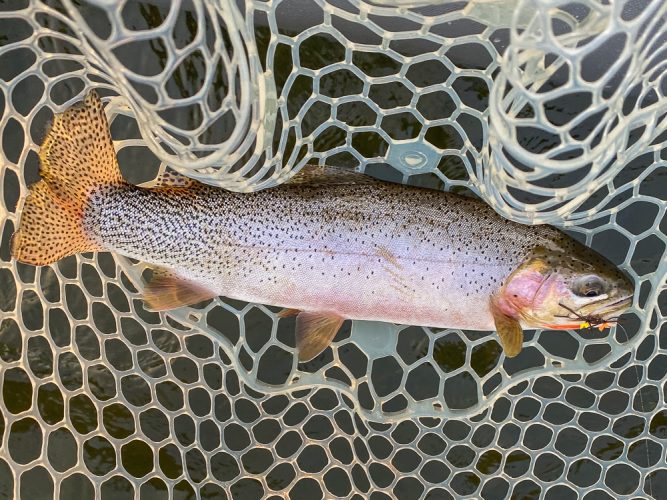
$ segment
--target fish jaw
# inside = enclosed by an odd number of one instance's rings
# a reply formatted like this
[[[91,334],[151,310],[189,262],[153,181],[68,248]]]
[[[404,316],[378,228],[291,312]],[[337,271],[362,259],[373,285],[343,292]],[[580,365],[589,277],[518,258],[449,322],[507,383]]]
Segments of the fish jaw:
[[[607,304],[601,307],[594,309],[591,314],[594,316],[601,318],[607,318],[624,311],[632,305],[633,295],[627,295],[610,304]]]

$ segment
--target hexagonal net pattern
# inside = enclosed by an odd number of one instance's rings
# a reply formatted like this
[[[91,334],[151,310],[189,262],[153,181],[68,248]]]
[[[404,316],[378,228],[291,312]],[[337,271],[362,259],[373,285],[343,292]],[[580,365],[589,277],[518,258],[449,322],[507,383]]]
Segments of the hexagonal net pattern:
[[[667,379],[667,263],[666,4],[661,1],[482,0],[465,2],[414,0],[93,1],[14,0],[0,4],[0,445],[0,497],[15,498],[168,498],[462,498],[606,498],[667,496],[665,383]],[[104,99],[122,169],[131,182],[149,182],[167,167],[212,184],[239,191],[265,188],[286,181],[307,163],[347,167],[393,181],[446,190],[474,192],[502,214],[520,222],[557,224],[610,258],[634,278],[638,294],[622,328],[601,332],[528,332],[521,356],[506,360],[493,332],[473,332],[347,321],[331,348],[309,363],[296,363],[293,318],[279,318],[275,308],[219,298],[194,307],[159,314],[145,310],[141,298],[143,263],[107,253],[77,255],[41,269],[15,263],[9,256],[9,244],[28,185],[37,179],[39,145],[50,118],[81,98],[88,88],[97,88]]]

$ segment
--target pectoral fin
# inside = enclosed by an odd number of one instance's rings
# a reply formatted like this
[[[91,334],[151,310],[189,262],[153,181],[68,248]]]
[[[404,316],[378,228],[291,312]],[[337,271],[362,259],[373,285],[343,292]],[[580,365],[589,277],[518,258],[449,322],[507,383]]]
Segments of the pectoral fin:
[[[512,318],[505,316],[494,317],[496,329],[505,354],[508,357],[514,357],[520,353],[522,349],[523,339],[523,332],[519,322]]]
[[[499,339],[506,357],[514,357],[520,353],[522,349],[523,339],[523,332],[520,324],[518,320],[503,313],[497,308],[492,299],[491,304],[491,310]]]
[[[194,304],[217,296],[217,294],[196,283],[184,279],[164,270],[155,270],[152,277],[145,287],[144,294],[144,300],[152,311],[163,311]]]
[[[302,312],[298,314],[296,321],[296,345],[300,362],[309,361],[318,355],[329,346],[344,321],[343,318],[334,314],[309,312]]]

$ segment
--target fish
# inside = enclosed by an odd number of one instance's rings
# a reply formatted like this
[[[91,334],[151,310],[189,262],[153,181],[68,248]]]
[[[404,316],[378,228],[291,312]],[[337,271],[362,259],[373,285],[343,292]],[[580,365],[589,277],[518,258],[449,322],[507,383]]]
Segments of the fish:
[[[633,304],[634,282],[608,260],[554,227],[521,225],[506,219],[476,198],[381,181],[351,170],[309,166],[278,187],[245,193],[223,190],[174,173],[167,173],[151,188],[131,185],[121,175],[102,102],[94,90],[81,102],[56,115],[39,151],[41,180],[30,186],[10,248],[14,260],[43,267],[75,253],[109,251],[145,262],[156,270],[143,291],[147,307],[158,312],[189,305],[218,296],[281,307],[280,317],[296,315],[295,335],[299,361],[308,361],[328,347],[345,320],[368,320],[437,328],[496,331],[505,355],[512,358],[522,351],[524,329],[572,329],[610,326]]]

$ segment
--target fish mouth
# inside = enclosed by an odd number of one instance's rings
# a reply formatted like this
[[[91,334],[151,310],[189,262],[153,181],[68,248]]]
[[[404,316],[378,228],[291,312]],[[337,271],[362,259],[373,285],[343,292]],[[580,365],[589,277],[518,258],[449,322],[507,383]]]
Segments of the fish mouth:
[[[556,317],[558,317],[578,321],[583,319],[587,319],[601,321],[605,321],[616,320],[620,313],[624,312],[632,303],[633,295],[627,295],[615,301],[596,308],[596,304],[590,304],[577,312],[567,308],[569,314]],[[561,303],[561,307],[564,307]]]
[[[583,309],[578,313],[560,304],[568,310],[568,315],[555,316],[572,322],[573,323],[566,322],[556,325],[551,324],[546,326],[555,329],[580,328],[589,321],[596,321],[595,326],[601,326],[608,327],[613,323],[606,323],[610,321],[615,323],[618,318],[619,314],[626,310],[632,303],[633,295],[627,295],[615,301],[592,310],[589,308],[597,306],[595,304],[591,304]]]
[[[632,303],[633,295],[627,295],[611,303],[605,305],[599,308],[592,311],[592,315],[607,319],[617,313],[619,313],[627,309]]]

